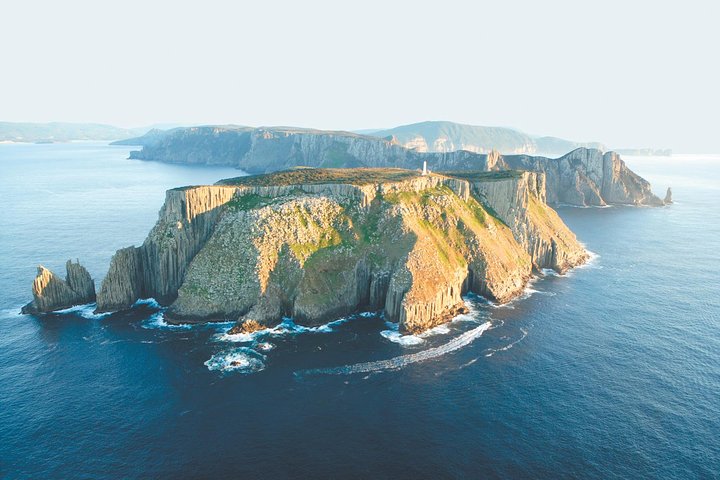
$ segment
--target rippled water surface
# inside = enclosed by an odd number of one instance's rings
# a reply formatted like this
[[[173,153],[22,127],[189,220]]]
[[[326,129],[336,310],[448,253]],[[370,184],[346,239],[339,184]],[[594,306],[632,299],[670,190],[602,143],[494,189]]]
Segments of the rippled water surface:
[[[0,253],[0,478],[182,478],[186,477],[337,478],[720,478],[720,209],[720,157],[628,158],[629,165],[653,182],[658,194],[671,184],[678,203],[666,208],[560,209],[561,216],[596,256],[591,264],[564,277],[548,276],[536,280],[524,298],[498,309],[475,297],[468,298],[471,313],[422,336],[402,336],[375,314],[358,315],[311,330],[290,321],[254,335],[226,335],[230,324],[168,327],[161,308],[149,300],[129,312],[95,317],[90,305],[39,318],[17,315],[21,305],[29,300],[31,282],[38,262],[61,272],[65,259],[78,257],[100,281],[116,248],[141,243],[154,222],[167,187],[210,182],[238,173],[228,168],[196,168],[126,160],[128,149],[97,144],[0,145]]]

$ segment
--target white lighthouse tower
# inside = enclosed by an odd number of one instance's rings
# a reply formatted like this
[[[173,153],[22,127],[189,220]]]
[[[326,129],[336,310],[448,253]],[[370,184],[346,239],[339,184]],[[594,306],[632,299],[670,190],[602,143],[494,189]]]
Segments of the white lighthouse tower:
[[[429,173],[427,169],[427,161],[424,161],[423,164],[422,176],[426,176]]]

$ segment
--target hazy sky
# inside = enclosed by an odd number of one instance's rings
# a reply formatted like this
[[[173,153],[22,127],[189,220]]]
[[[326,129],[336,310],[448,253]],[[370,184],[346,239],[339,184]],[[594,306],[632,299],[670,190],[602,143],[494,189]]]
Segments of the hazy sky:
[[[334,129],[386,127],[426,120],[447,120],[482,125],[511,126],[531,133],[553,135],[581,141],[598,140],[612,147],[651,146],[698,152],[720,150],[720,1],[635,2],[625,1],[411,1],[191,1],[3,1],[0,13],[0,120],[101,122],[131,127],[166,122],[262,125],[290,125]]]

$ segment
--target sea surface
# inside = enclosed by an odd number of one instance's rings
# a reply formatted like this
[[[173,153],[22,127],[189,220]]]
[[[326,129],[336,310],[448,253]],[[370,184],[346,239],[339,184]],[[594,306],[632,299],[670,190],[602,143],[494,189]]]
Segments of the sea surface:
[[[560,215],[594,254],[591,264],[563,276],[547,275],[534,281],[523,298],[501,308],[469,296],[470,313],[424,336],[402,336],[374,313],[359,315],[313,329],[298,327],[289,319],[276,328],[250,336],[227,336],[228,324],[173,328],[164,322],[162,309],[152,301],[141,302],[130,312],[96,317],[90,305],[43,317],[19,315],[39,263],[63,274],[65,260],[78,257],[99,283],[115,249],[142,242],[155,220],[167,187],[213,182],[239,173],[229,168],[192,167],[126,160],[130,148],[93,143],[0,146],[0,479],[138,478],[591,478],[720,479],[720,156],[627,157],[630,166],[651,181],[659,195],[671,184],[677,203],[663,208],[560,208]]]

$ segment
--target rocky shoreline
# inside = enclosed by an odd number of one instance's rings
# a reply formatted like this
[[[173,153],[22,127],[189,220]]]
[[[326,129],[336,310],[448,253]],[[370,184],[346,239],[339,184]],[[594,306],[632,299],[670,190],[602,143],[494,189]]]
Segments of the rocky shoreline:
[[[287,315],[300,325],[313,326],[362,310],[382,311],[388,321],[398,323],[401,331],[418,332],[434,327],[464,311],[462,296],[470,291],[502,304],[521,294],[534,271],[549,268],[562,272],[586,261],[587,254],[547,202],[545,174],[519,171],[487,172],[462,171],[423,175],[419,171],[396,169],[300,169],[274,174],[229,179],[213,186],[185,187],[168,191],[157,223],[142,246],[123,248],[116,253],[96,298],[98,313],[130,308],[138,299],[153,298],[166,307],[166,321],[184,323],[217,320],[238,320],[234,331],[250,331],[275,325]],[[40,304],[36,299],[48,295],[49,290],[37,292],[35,303],[52,311],[54,303]]]

